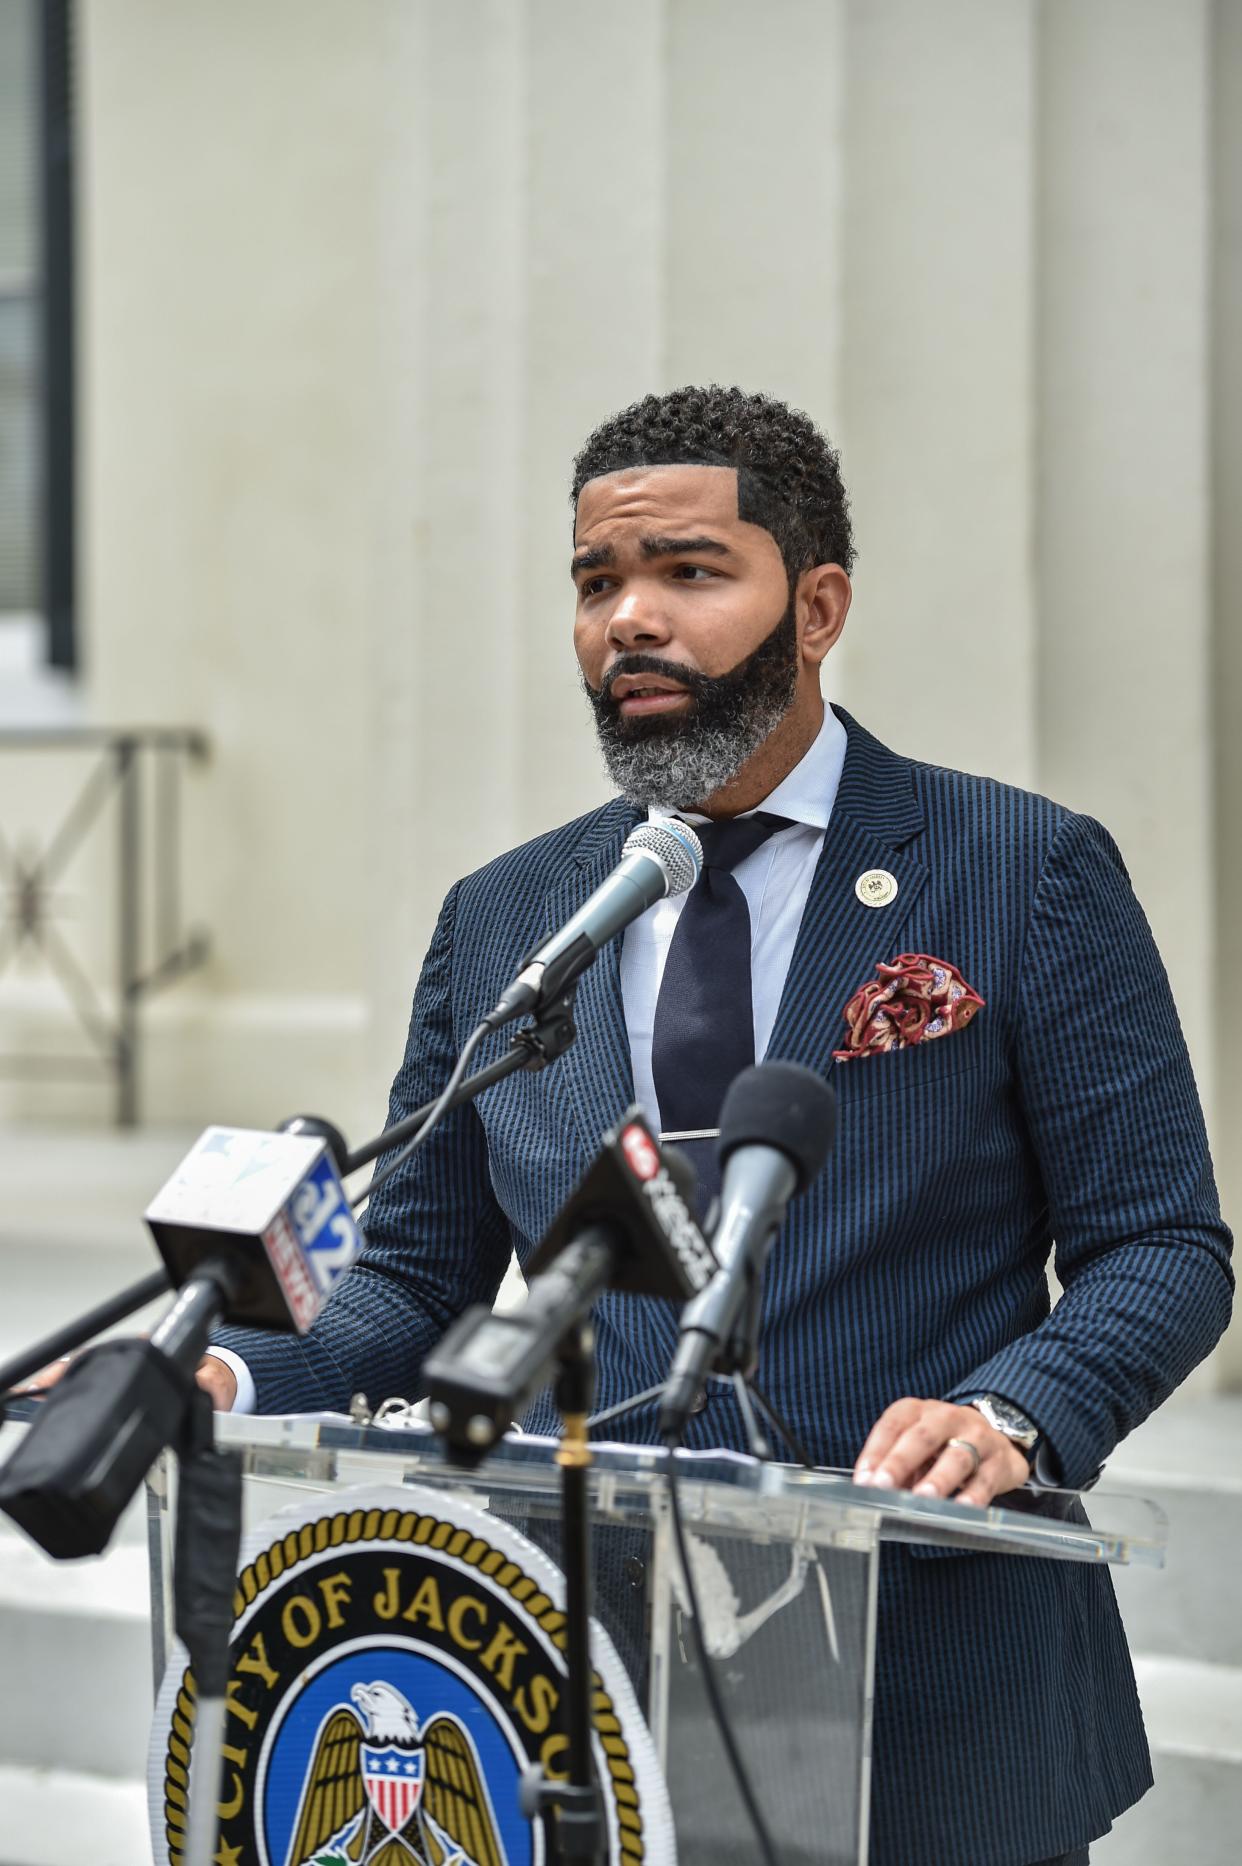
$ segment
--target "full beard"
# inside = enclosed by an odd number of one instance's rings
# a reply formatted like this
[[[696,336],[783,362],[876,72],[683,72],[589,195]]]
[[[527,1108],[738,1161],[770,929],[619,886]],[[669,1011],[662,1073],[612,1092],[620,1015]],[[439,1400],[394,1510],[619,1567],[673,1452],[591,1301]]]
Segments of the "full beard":
[[[795,699],[798,664],[793,598],[779,623],[749,656],[722,676],[709,676],[654,655],[641,652],[623,655],[611,666],[599,692],[582,682],[592,709],[604,762],[614,783],[632,803],[671,811],[693,809],[732,781],[786,715]],[[690,708],[678,714],[625,720],[611,696],[614,682],[622,675],[653,674],[677,681],[690,694]]]

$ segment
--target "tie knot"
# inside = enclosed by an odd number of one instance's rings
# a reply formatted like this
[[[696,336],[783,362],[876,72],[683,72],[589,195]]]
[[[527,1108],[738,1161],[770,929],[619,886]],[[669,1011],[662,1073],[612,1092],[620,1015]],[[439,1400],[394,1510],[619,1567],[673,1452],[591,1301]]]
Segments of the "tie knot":
[[[771,835],[791,825],[791,820],[774,814],[758,812],[746,816],[694,825],[703,848],[705,869],[731,871],[748,856],[756,851]]]

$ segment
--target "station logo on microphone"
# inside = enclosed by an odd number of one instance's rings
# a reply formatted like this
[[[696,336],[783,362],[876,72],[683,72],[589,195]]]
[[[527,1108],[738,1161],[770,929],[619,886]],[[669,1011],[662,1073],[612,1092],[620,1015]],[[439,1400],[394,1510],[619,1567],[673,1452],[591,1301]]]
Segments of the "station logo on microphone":
[[[518,1799],[521,1777],[536,1765],[551,1779],[564,1778],[566,1669],[563,1579],[546,1555],[508,1524],[442,1492],[405,1487],[327,1493],[266,1520],[248,1539],[236,1593],[214,1866],[543,1866],[548,1859],[542,1823],[528,1820]],[[668,1799],[650,1736],[620,1658],[601,1629],[593,1625],[593,1749],[614,1866],[676,1866]],[[186,1849],[189,1767],[198,1698],[183,1648],[176,1646],[161,1688],[153,1731],[149,1787],[154,1859],[180,1866]]]

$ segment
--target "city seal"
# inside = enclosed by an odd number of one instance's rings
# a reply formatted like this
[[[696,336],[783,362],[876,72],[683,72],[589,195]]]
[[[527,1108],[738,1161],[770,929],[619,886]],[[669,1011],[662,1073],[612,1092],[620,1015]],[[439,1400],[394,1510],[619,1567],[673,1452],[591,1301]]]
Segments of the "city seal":
[[[544,1866],[543,1828],[526,1820],[519,1804],[520,1776],[535,1763],[553,1780],[564,1773],[565,1625],[563,1579],[544,1553],[503,1521],[439,1491],[404,1487],[345,1491],[309,1500],[266,1520],[247,1540],[236,1592],[215,1862],[224,1866]],[[595,1760],[607,1817],[610,1859],[618,1866],[675,1866],[671,1814],[656,1755],[625,1670],[598,1626],[592,1629]],[[155,1860],[165,1866],[182,1866],[187,1828],[189,1769],[196,1714],[196,1684],[180,1647],[174,1649],[158,1700],[151,1750],[151,1818]]]

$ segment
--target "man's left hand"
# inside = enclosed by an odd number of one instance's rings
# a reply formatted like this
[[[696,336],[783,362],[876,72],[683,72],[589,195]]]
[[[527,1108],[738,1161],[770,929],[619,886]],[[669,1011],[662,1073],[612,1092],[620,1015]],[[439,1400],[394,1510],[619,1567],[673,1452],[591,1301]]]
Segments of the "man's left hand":
[[[916,1495],[934,1496],[979,1506],[1027,1482],[1030,1464],[1022,1450],[990,1425],[974,1407],[908,1397],[890,1404],[869,1434],[853,1472],[854,1482],[875,1487],[912,1490]],[[978,1468],[968,1445],[978,1452]]]

